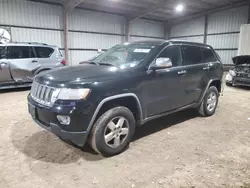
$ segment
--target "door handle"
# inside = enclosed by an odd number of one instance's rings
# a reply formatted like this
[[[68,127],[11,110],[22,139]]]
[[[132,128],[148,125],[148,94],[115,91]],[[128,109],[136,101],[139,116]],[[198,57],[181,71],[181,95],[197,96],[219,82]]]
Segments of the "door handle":
[[[209,67],[204,67],[203,70],[209,70],[211,68]]]
[[[183,71],[179,71],[178,74],[178,75],[182,75],[187,73],[187,71],[185,70],[181,70]]]
[[[37,63],[39,61],[35,60],[32,60],[32,63]]]

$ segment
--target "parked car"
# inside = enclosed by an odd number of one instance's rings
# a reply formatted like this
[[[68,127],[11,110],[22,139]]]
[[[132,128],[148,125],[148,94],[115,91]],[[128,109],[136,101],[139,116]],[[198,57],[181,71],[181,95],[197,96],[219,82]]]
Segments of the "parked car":
[[[235,65],[231,70],[230,68],[229,72],[226,76],[226,84],[229,86],[250,86],[250,55],[246,55],[244,56],[237,56],[233,58],[233,62]]]
[[[28,99],[29,112],[33,118],[41,127],[52,132],[65,140],[69,140],[80,147],[84,146],[86,140],[95,151],[105,156],[111,156],[121,153],[129,144],[134,134],[136,126],[144,124],[149,121],[175,112],[190,108],[195,108],[204,116],[210,116],[214,114],[216,110],[221,90],[221,83],[223,72],[222,64],[215,53],[211,46],[198,43],[185,42],[181,41],[141,41],[118,45],[105,52],[88,63],[80,65],[52,70],[37,76],[34,81]]]
[[[8,43],[6,44],[0,44],[0,89],[5,89],[10,88],[31,86],[32,80],[33,82],[33,77],[39,73],[58,67],[64,66],[66,63],[58,47],[39,43]]]

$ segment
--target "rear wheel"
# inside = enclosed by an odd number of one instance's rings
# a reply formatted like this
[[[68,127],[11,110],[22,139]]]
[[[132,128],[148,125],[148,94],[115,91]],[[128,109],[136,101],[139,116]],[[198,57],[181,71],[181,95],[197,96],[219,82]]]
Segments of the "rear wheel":
[[[218,90],[215,86],[211,86],[207,91],[203,100],[199,108],[199,114],[206,117],[211,116],[215,113],[218,103],[219,98],[219,94]]]
[[[90,144],[93,149],[104,156],[112,156],[121,153],[129,144],[134,134],[135,130],[135,120],[133,114],[128,108],[124,107],[116,107],[111,109],[106,112],[100,117],[98,119],[94,125],[92,129],[89,141]]]

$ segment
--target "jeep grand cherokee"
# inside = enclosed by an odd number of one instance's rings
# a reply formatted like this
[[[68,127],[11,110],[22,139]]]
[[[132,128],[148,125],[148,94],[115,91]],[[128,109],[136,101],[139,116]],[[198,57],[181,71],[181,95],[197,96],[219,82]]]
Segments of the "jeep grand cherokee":
[[[129,144],[134,134],[136,125],[141,125],[151,120],[162,116],[189,108],[196,108],[199,113],[204,116],[210,116],[215,113],[221,89],[222,70],[222,64],[212,47],[204,44],[179,41],[142,41],[138,42],[127,43],[115,46],[92,60],[81,65],[71,67],[67,67],[49,71],[35,77],[31,91],[28,97],[29,111],[34,120],[42,127],[50,131],[65,140],[69,140],[73,143],[82,147],[87,141],[95,151],[105,156],[111,156],[121,153]]]

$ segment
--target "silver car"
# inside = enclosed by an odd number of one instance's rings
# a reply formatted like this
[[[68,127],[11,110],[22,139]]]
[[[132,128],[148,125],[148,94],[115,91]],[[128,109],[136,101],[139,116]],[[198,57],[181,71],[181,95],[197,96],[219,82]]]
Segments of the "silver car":
[[[0,44],[0,89],[14,88],[19,87],[27,87],[31,85],[34,76],[42,72],[47,71],[54,68],[65,66],[66,63],[58,47],[40,43],[7,43],[5,44]]]

